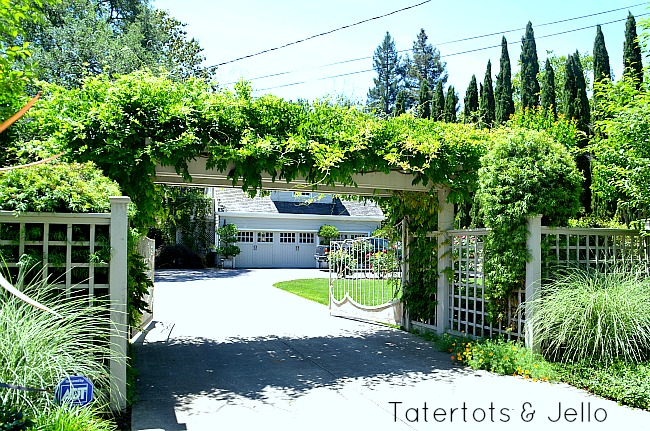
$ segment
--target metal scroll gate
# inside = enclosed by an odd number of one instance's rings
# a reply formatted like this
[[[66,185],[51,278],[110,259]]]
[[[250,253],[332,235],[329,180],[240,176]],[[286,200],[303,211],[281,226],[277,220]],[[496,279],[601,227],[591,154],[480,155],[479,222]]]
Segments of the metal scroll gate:
[[[403,321],[402,292],[403,252],[401,243],[373,237],[362,237],[358,238],[331,242],[328,256],[329,272],[330,315],[386,323],[401,326]]]

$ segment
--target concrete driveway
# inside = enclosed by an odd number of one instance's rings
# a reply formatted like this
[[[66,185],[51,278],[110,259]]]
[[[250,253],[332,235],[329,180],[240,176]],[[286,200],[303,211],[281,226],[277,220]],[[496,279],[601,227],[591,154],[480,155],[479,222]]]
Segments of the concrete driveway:
[[[473,371],[455,366],[448,355],[436,351],[431,344],[411,334],[381,326],[328,316],[328,308],[272,287],[276,281],[328,276],[320,270],[286,270],[248,270],[156,271],[154,323],[134,350],[138,372],[138,397],[132,411],[132,430],[247,430],[252,429],[317,430],[502,430],[506,429],[605,430],[626,426],[638,429],[650,423],[650,413],[626,408],[563,384],[535,383],[518,378]]]

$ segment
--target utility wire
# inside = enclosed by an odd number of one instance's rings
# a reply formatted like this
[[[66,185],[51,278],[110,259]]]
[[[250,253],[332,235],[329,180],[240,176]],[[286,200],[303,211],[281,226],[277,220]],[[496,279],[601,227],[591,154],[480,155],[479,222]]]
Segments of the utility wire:
[[[364,60],[373,59],[372,55],[358,58],[344,60],[304,69],[280,72],[254,77],[246,80],[253,81],[305,71],[312,70]],[[610,10],[574,17],[564,19],[535,25],[535,28],[567,22],[586,18],[610,13],[646,5],[644,3],[637,4]],[[433,44],[433,46],[438,46],[466,41],[488,37],[496,35],[512,33],[512,32],[525,30],[525,28],[515,29],[464,38]],[[411,52],[413,49],[398,50],[398,53]],[[459,55],[466,52],[444,55],[451,56]],[[234,84],[238,81],[235,81],[224,84],[225,86]],[[492,48],[494,46],[477,49],[479,50]],[[550,37],[550,35],[546,35],[545,37]],[[466,51],[470,53],[475,51]]]
[[[295,41],[276,47],[268,49],[231,60],[217,64],[211,67],[216,67],[228,64],[270,52],[308,41],[309,40],[327,35],[339,31],[353,27],[368,22],[379,19],[418,7],[427,3],[431,2],[431,0],[425,0],[423,2],[390,12],[386,14],[370,18],[351,24],[340,27]]]
[[[535,37],[536,40],[584,30],[594,28],[598,25],[602,26],[624,21],[628,18],[624,18],[603,23],[554,33]],[[466,54],[501,47],[501,43],[497,45],[495,45],[457,52],[451,54],[441,55],[442,58]],[[373,72],[375,69],[367,69],[343,74],[330,76],[316,79],[317,80],[322,80],[331,79],[344,76]],[[265,91],[278,88],[302,84],[307,83],[305,81],[264,88],[254,91]],[[641,17],[650,15],[650,11],[649,13],[638,14],[636,17]],[[510,45],[520,43],[520,41],[507,42]]]

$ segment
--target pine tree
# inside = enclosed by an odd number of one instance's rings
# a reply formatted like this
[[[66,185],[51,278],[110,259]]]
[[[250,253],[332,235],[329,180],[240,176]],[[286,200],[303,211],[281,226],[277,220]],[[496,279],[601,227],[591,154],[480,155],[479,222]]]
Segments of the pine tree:
[[[479,116],[481,124],[486,127],[492,127],[495,119],[495,103],[491,71],[491,62],[489,59],[488,61],[484,81],[481,90],[479,105]]]
[[[640,88],[643,78],[642,63],[641,50],[638,42],[635,18],[630,12],[626,22],[624,46],[624,74],[637,81],[637,88]]]
[[[452,84],[448,87],[447,94],[445,100],[444,110],[443,117],[445,122],[457,122],[457,105],[459,99]]]
[[[394,116],[398,116],[405,113],[406,111],[406,106],[407,100],[406,102],[407,97],[406,92],[404,89],[398,91],[398,93],[396,97],[395,106],[393,114]]]
[[[443,112],[445,104],[445,99],[443,91],[442,82],[438,81],[436,85],[436,89],[433,96],[431,107],[431,118],[437,121],[442,121],[443,117]]]
[[[464,100],[464,121],[467,123],[472,123],[477,121],[477,114],[479,106],[477,85],[476,76],[472,75],[469,86],[468,86]]]
[[[546,110],[551,109],[554,119],[557,118],[556,96],[555,81],[555,72],[549,59],[547,59],[545,65],[545,69],[542,83],[541,84],[541,107]]]
[[[428,85],[432,87],[440,81],[444,85],[447,80],[446,63],[441,60],[439,51],[428,42],[428,38],[424,29],[421,29],[413,43],[413,57],[411,62],[406,67],[405,73],[407,82],[409,82],[417,94],[421,81],[427,80]]]
[[[431,117],[431,97],[430,90],[428,85],[428,81],[425,79],[421,81],[420,86],[418,102],[418,107],[417,111],[418,117],[427,119]]]
[[[502,51],[500,61],[500,71],[496,78],[495,99],[495,119],[497,124],[501,124],[506,122],[514,112],[513,90],[511,76],[511,66],[507,46],[507,41],[505,37],[502,37]]]
[[[535,107],[539,105],[539,97],[540,87],[537,78],[539,71],[539,66],[532,23],[529,21],[527,24],[525,34],[522,40],[522,48],[520,57],[521,69],[521,100],[523,108]]]
[[[367,105],[376,110],[379,115],[391,115],[395,107],[395,102],[402,83],[402,78],[400,74],[400,59],[394,41],[388,31],[382,42],[375,51],[373,58],[373,67],[378,76],[373,79],[375,86],[368,91],[367,101]]]
[[[605,44],[604,36],[600,25],[597,25],[596,37],[594,42],[593,55],[594,83],[598,80],[605,78],[611,79],[609,56]]]

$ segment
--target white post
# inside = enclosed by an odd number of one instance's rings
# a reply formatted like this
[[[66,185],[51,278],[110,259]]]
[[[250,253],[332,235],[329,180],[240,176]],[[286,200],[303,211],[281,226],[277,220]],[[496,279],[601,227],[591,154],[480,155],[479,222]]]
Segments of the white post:
[[[539,346],[535,340],[532,328],[529,322],[534,313],[534,307],[529,301],[533,300],[536,296],[541,285],[541,265],[542,261],[541,254],[541,224],[542,214],[528,219],[528,229],[527,248],[530,254],[531,258],[526,264],[526,289],[525,293],[526,297],[525,318],[526,316],[525,335],[525,345],[535,351],[539,351]]]
[[[410,246],[409,245],[408,224],[406,216],[402,221],[401,226],[401,234],[402,260],[401,264],[402,275],[401,279],[402,289],[403,290],[409,279],[409,273],[408,275],[409,267],[408,263]],[[411,322],[408,310],[402,302],[403,310],[401,327],[402,325],[406,331],[411,331]]]
[[[438,255],[438,276],[436,297],[438,302],[436,315],[436,327],[439,334],[446,332],[449,327],[449,281],[445,273],[446,269],[451,267],[451,247],[450,238],[447,231],[453,229],[454,225],[454,204],[447,201],[449,193],[448,189],[438,190],[438,229],[439,233],[437,237]]]
[[[110,369],[110,384],[111,388],[110,397],[111,406],[113,410],[123,410],[126,406],[126,364],[128,329],[127,302],[127,265],[128,251],[127,247],[128,227],[128,205],[131,199],[125,196],[109,197],[111,206],[110,242],[111,248],[110,272],[109,277],[110,285],[111,317],[112,323],[110,339],[111,346]]]

